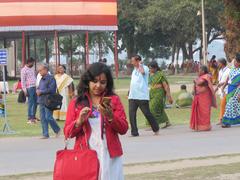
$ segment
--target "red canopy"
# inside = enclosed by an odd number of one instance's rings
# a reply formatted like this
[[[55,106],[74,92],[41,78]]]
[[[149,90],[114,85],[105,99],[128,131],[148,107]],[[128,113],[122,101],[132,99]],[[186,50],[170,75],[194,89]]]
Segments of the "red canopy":
[[[101,31],[113,31],[117,30],[117,0],[0,0],[0,32],[19,31],[32,31],[71,30],[78,30]]]

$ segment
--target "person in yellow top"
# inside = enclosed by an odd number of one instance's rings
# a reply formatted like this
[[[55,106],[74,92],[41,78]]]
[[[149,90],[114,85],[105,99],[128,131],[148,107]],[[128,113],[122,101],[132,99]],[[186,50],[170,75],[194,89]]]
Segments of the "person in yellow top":
[[[216,85],[218,82],[218,76],[219,72],[218,74],[219,71],[217,61],[215,59],[216,57],[217,56],[213,55],[208,65],[208,67],[209,71],[212,76],[212,81],[213,85]]]
[[[66,74],[66,67],[63,65],[59,65],[57,69],[57,73],[55,76],[56,81],[57,85],[57,89],[60,95],[61,94],[63,96],[62,105],[61,109],[53,112],[53,115],[56,120],[65,120],[66,118],[66,114],[69,102],[74,96],[74,87],[73,80],[70,76]]]

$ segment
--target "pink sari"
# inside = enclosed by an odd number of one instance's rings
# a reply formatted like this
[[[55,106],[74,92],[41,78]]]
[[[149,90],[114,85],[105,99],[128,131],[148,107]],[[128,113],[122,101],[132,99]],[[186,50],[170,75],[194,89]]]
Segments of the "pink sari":
[[[207,131],[211,130],[211,124],[210,120],[211,114],[211,107],[216,107],[216,99],[210,75],[206,74],[201,76],[196,80],[197,84],[198,82],[202,82],[204,81],[208,83],[206,84],[208,85],[204,86],[195,85],[195,94],[194,99],[192,105],[192,111],[191,115],[190,128],[196,131]]]

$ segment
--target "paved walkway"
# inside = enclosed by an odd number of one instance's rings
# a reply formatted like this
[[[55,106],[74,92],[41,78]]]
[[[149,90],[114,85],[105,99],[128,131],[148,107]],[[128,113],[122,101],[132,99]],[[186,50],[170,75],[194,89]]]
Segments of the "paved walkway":
[[[212,156],[226,154],[240,153],[239,136],[240,138],[240,127],[236,127],[225,129],[215,126],[211,132],[193,132],[185,126],[175,126],[161,131],[159,136],[153,136],[151,131],[140,130],[140,137],[129,137],[129,134],[121,137],[124,150],[124,163],[126,164],[142,162],[173,160],[177,159],[199,157]],[[0,176],[4,175],[28,173],[39,172],[52,171],[54,162],[55,154],[56,151],[63,148],[63,138],[42,140],[37,137],[30,138],[0,138]]]

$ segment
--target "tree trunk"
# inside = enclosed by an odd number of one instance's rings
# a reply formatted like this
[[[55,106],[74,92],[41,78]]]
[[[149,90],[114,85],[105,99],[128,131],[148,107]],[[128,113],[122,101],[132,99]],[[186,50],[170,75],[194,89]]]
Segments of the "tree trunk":
[[[188,49],[189,55],[189,59],[192,59],[193,61],[193,43],[189,43]]]
[[[171,60],[172,64],[173,64],[175,60],[176,46],[177,45],[173,44],[172,49],[172,62]]]
[[[199,62],[202,62],[203,57],[202,50],[202,38],[201,40],[201,46],[199,47],[201,47],[199,51]]]
[[[99,33],[98,37],[98,41],[99,55],[99,60],[102,59],[103,55],[102,46],[101,36]]]
[[[180,49],[178,46],[177,51],[176,63],[175,74],[178,74],[179,72],[179,57]]]
[[[187,59],[189,59],[189,57],[186,46],[185,44],[182,44],[181,47],[183,53],[183,57],[184,61]]]
[[[238,1],[236,0],[224,0],[225,8],[225,26],[226,30],[225,37],[226,41],[225,48],[224,47],[227,57],[228,61],[232,61],[236,54],[236,52],[240,52],[240,15],[239,17],[240,11],[240,5]],[[237,15],[238,13],[238,17]]]
[[[133,34],[128,38],[130,39],[126,42],[127,44],[126,45],[127,55],[128,59],[132,59],[130,58],[138,52],[135,52],[135,45],[134,38],[134,34]]]
[[[45,53],[46,63],[49,64],[49,51],[48,42],[48,38],[45,38]]]

